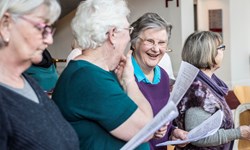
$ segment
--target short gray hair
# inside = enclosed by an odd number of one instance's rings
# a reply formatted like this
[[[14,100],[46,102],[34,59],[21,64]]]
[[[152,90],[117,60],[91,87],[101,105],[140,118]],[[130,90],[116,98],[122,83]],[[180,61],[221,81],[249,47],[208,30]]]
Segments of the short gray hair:
[[[169,23],[164,19],[157,14],[156,13],[148,12],[143,15],[130,25],[134,28],[134,29],[132,33],[130,34],[131,40],[131,46],[132,50],[134,45],[135,45],[139,35],[144,31],[148,29],[157,28],[161,28],[166,30],[168,36],[168,40],[170,39],[171,35],[172,25]]]
[[[218,54],[217,47],[223,43],[222,38],[220,34],[214,32],[208,31],[197,31],[193,33],[186,39],[182,52],[182,60],[187,62],[191,64],[200,69],[211,69],[216,63],[215,58],[217,55]]]
[[[125,1],[123,0],[88,0],[81,2],[77,9],[76,15],[75,16],[72,21],[71,25],[74,37],[76,38],[79,45],[83,50],[86,49],[94,49],[102,45],[107,38],[107,33],[111,26],[112,27],[124,27],[124,21],[120,18],[126,17],[128,16],[130,12]]]

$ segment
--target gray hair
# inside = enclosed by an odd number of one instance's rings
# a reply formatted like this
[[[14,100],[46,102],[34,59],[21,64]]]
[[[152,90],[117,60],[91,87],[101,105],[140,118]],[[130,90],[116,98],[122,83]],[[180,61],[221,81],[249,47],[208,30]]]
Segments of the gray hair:
[[[132,50],[134,45],[135,45],[139,35],[144,31],[148,29],[157,28],[161,28],[166,30],[168,36],[168,40],[170,39],[171,35],[172,25],[165,20],[157,14],[156,13],[148,12],[150,13],[146,13],[139,18],[134,22],[131,25],[134,29],[132,33],[130,34],[131,40],[131,46]]]
[[[125,1],[123,0],[88,0],[81,2],[77,9],[76,15],[75,16],[72,21],[71,25],[74,37],[76,38],[79,45],[83,50],[86,49],[94,49],[102,45],[107,38],[107,33],[111,26],[112,27],[118,27],[116,28],[124,27],[124,21],[120,18],[123,18],[128,16],[130,12]]]
[[[217,47],[222,44],[222,37],[217,33],[209,31],[198,31],[193,33],[186,39],[182,52],[182,60],[187,62],[191,64],[200,69],[211,69],[216,63],[215,58],[217,55],[218,54]]]

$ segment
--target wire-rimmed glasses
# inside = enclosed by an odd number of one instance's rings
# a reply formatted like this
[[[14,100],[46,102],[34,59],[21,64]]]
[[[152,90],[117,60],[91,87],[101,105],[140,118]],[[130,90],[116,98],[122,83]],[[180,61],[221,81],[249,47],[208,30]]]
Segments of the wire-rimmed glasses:
[[[172,49],[171,49],[167,47],[168,43],[168,41],[161,41],[157,42],[153,39],[144,39],[140,37],[138,37],[143,43],[144,45],[150,48],[151,48],[157,45],[159,48],[164,49],[165,49],[165,52],[172,52]]]

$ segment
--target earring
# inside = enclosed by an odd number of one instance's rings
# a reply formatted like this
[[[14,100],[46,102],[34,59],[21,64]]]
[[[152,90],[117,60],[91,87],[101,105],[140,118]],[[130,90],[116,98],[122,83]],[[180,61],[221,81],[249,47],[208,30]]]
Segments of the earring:
[[[7,38],[5,39],[4,40],[5,43],[9,43],[9,38]]]

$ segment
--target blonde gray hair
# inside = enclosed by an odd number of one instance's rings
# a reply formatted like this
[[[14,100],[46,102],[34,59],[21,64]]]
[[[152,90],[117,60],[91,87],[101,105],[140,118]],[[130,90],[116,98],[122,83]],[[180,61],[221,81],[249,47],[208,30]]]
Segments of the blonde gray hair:
[[[0,3],[0,19],[2,19],[5,13],[9,13],[11,15],[15,18],[19,16],[31,13],[36,10],[39,6],[44,5],[48,7],[48,11],[47,14],[44,19],[50,24],[54,23],[58,18],[61,12],[61,8],[57,0],[1,0]],[[0,39],[0,46],[1,48],[4,44],[4,43],[3,39]]]
[[[2,18],[4,14],[5,13],[7,12],[13,15],[17,15],[15,16],[28,14],[30,13],[40,6],[44,4],[45,5],[48,7],[48,11],[47,16],[45,16],[48,21],[48,23],[52,24],[59,16],[61,12],[61,8],[57,0],[1,0],[0,3],[0,18]]]
[[[220,34],[214,32],[208,31],[198,31],[193,33],[186,39],[182,52],[182,60],[187,62],[191,64],[200,69],[211,69],[216,63],[215,58],[217,55],[218,54],[217,47],[223,43],[222,38]]]

